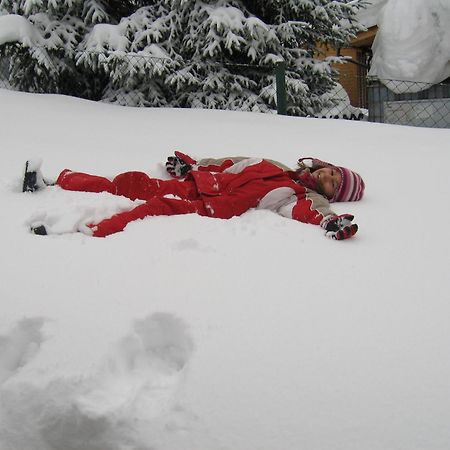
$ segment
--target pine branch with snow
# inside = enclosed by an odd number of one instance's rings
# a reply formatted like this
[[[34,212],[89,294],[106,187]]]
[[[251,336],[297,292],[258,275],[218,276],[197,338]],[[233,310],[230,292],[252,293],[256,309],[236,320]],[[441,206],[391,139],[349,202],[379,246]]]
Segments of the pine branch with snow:
[[[28,28],[27,39],[15,39],[22,49],[15,53],[10,48],[9,57],[12,64],[23,67],[25,59],[35,70],[35,78],[29,70],[20,80],[20,86],[30,85],[82,95],[99,95],[105,99],[129,101],[133,91],[138,105],[225,108],[245,107],[266,110],[274,108],[273,69],[261,70],[261,66],[271,66],[281,59],[285,61],[289,113],[310,115],[323,107],[323,93],[333,88],[335,75],[330,60],[316,61],[318,43],[339,47],[346,44],[360,28],[353,19],[361,0],[203,0],[69,0],[62,2],[54,0],[0,0],[0,7],[11,15],[19,14]],[[5,54],[0,42],[0,56]],[[50,58],[46,64],[43,60],[44,56]]]

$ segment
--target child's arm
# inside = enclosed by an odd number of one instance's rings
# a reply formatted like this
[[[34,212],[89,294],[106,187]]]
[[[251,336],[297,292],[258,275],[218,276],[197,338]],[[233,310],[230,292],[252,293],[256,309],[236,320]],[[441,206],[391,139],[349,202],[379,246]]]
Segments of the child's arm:
[[[189,156],[178,151],[175,151],[175,156],[168,157],[166,164],[166,169],[171,176],[176,178],[180,178],[184,177],[192,170],[214,172],[223,172],[239,162],[252,158],[244,156],[236,156],[220,158],[204,158],[198,161]],[[267,161],[284,170],[291,170],[280,162],[268,159]]]
[[[246,157],[241,157],[211,158],[205,158],[198,161],[187,155],[175,150],[175,156],[169,156],[166,163],[166,170],[173,178],[184,178],[192,170],[214,172],[222,172],[228,168],[232,167],[236,163],[248,158]]]
[[[328,200],[323,196],[311,190],[306,190],[306,193],[299,193],[292,196],[291,201],[281,206],[277,211],[281,216],[288,217],[306,223],[319,225],[326,231],[325,235],[330,238],[337,240],[342,240],[350,238],[357,232],[358,228],[357,224],[351,223],[354,217],[348,214],[338,215],[331,210]]]

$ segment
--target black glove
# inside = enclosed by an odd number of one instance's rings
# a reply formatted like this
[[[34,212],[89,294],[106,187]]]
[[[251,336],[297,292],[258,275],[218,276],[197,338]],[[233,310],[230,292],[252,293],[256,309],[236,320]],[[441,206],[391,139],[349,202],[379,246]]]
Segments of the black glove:
[[[321,224],[321,225],[326,231],[325,235],[332,239],[338,240],[342,240],[350,238],[358,231],[358,225],[352,223],[354,216],[349,214],[345,214],[341,215],[331,215],[326,217]]]
[[[169,156],[165,165],[167,171],[172,177],[179,178],[185,177],[192,169],[192,166],[197,162],[190,157],[178,151],[175,151],[175,156]]]

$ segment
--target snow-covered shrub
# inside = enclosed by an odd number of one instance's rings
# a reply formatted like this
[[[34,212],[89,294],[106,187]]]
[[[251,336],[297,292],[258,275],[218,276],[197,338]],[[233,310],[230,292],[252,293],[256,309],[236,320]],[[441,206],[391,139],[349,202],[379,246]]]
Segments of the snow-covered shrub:
[[[323,95],[322,100],[329,106],[325,106],[315,114],[316,117],[323,118],[349,119],[354,120],[368,120],[368,113],[367,109],[352,106],[348,95],[342,84],[336,83],[335,87]]]

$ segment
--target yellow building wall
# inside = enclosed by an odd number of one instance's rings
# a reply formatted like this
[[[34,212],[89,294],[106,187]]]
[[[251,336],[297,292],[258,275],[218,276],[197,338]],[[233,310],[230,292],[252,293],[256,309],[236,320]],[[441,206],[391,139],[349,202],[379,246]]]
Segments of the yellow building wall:
[[[339,82],[346,91],[349,97],[351,105],[357,107],[367,107],[367,89],[366,84],[367,70],[362,64],[366,64],[365,57],[365,51],[370,49],[376,34],[378,28],[374,26],[359,34],[352,42],[350,47],[340,49],[339,55],[350,57],[353,62],[348,62],[344,64],[335,64],[334,66],[339,73]],[[319,44],[317,57],[320,59],[330,56],[337,56],[338,52],[336,49]]]
[[[345,62],[347,63],[333,65],[339,73],[339,83],[343,86],[349,97],[351,105],[358,107],[365,107],[365,96],[364,91],[366,74],[364,68],[351,62]],[[361,62],[363,58],[362,50],[358,48],[344,48],[340,50],[340,56],[345,56],[350,57],[354,61]],[[337,52],[336,49],[323,47],[320,47],[321,52],[317,55],[319,59],[323,59],[329,56],[336,56]]]

